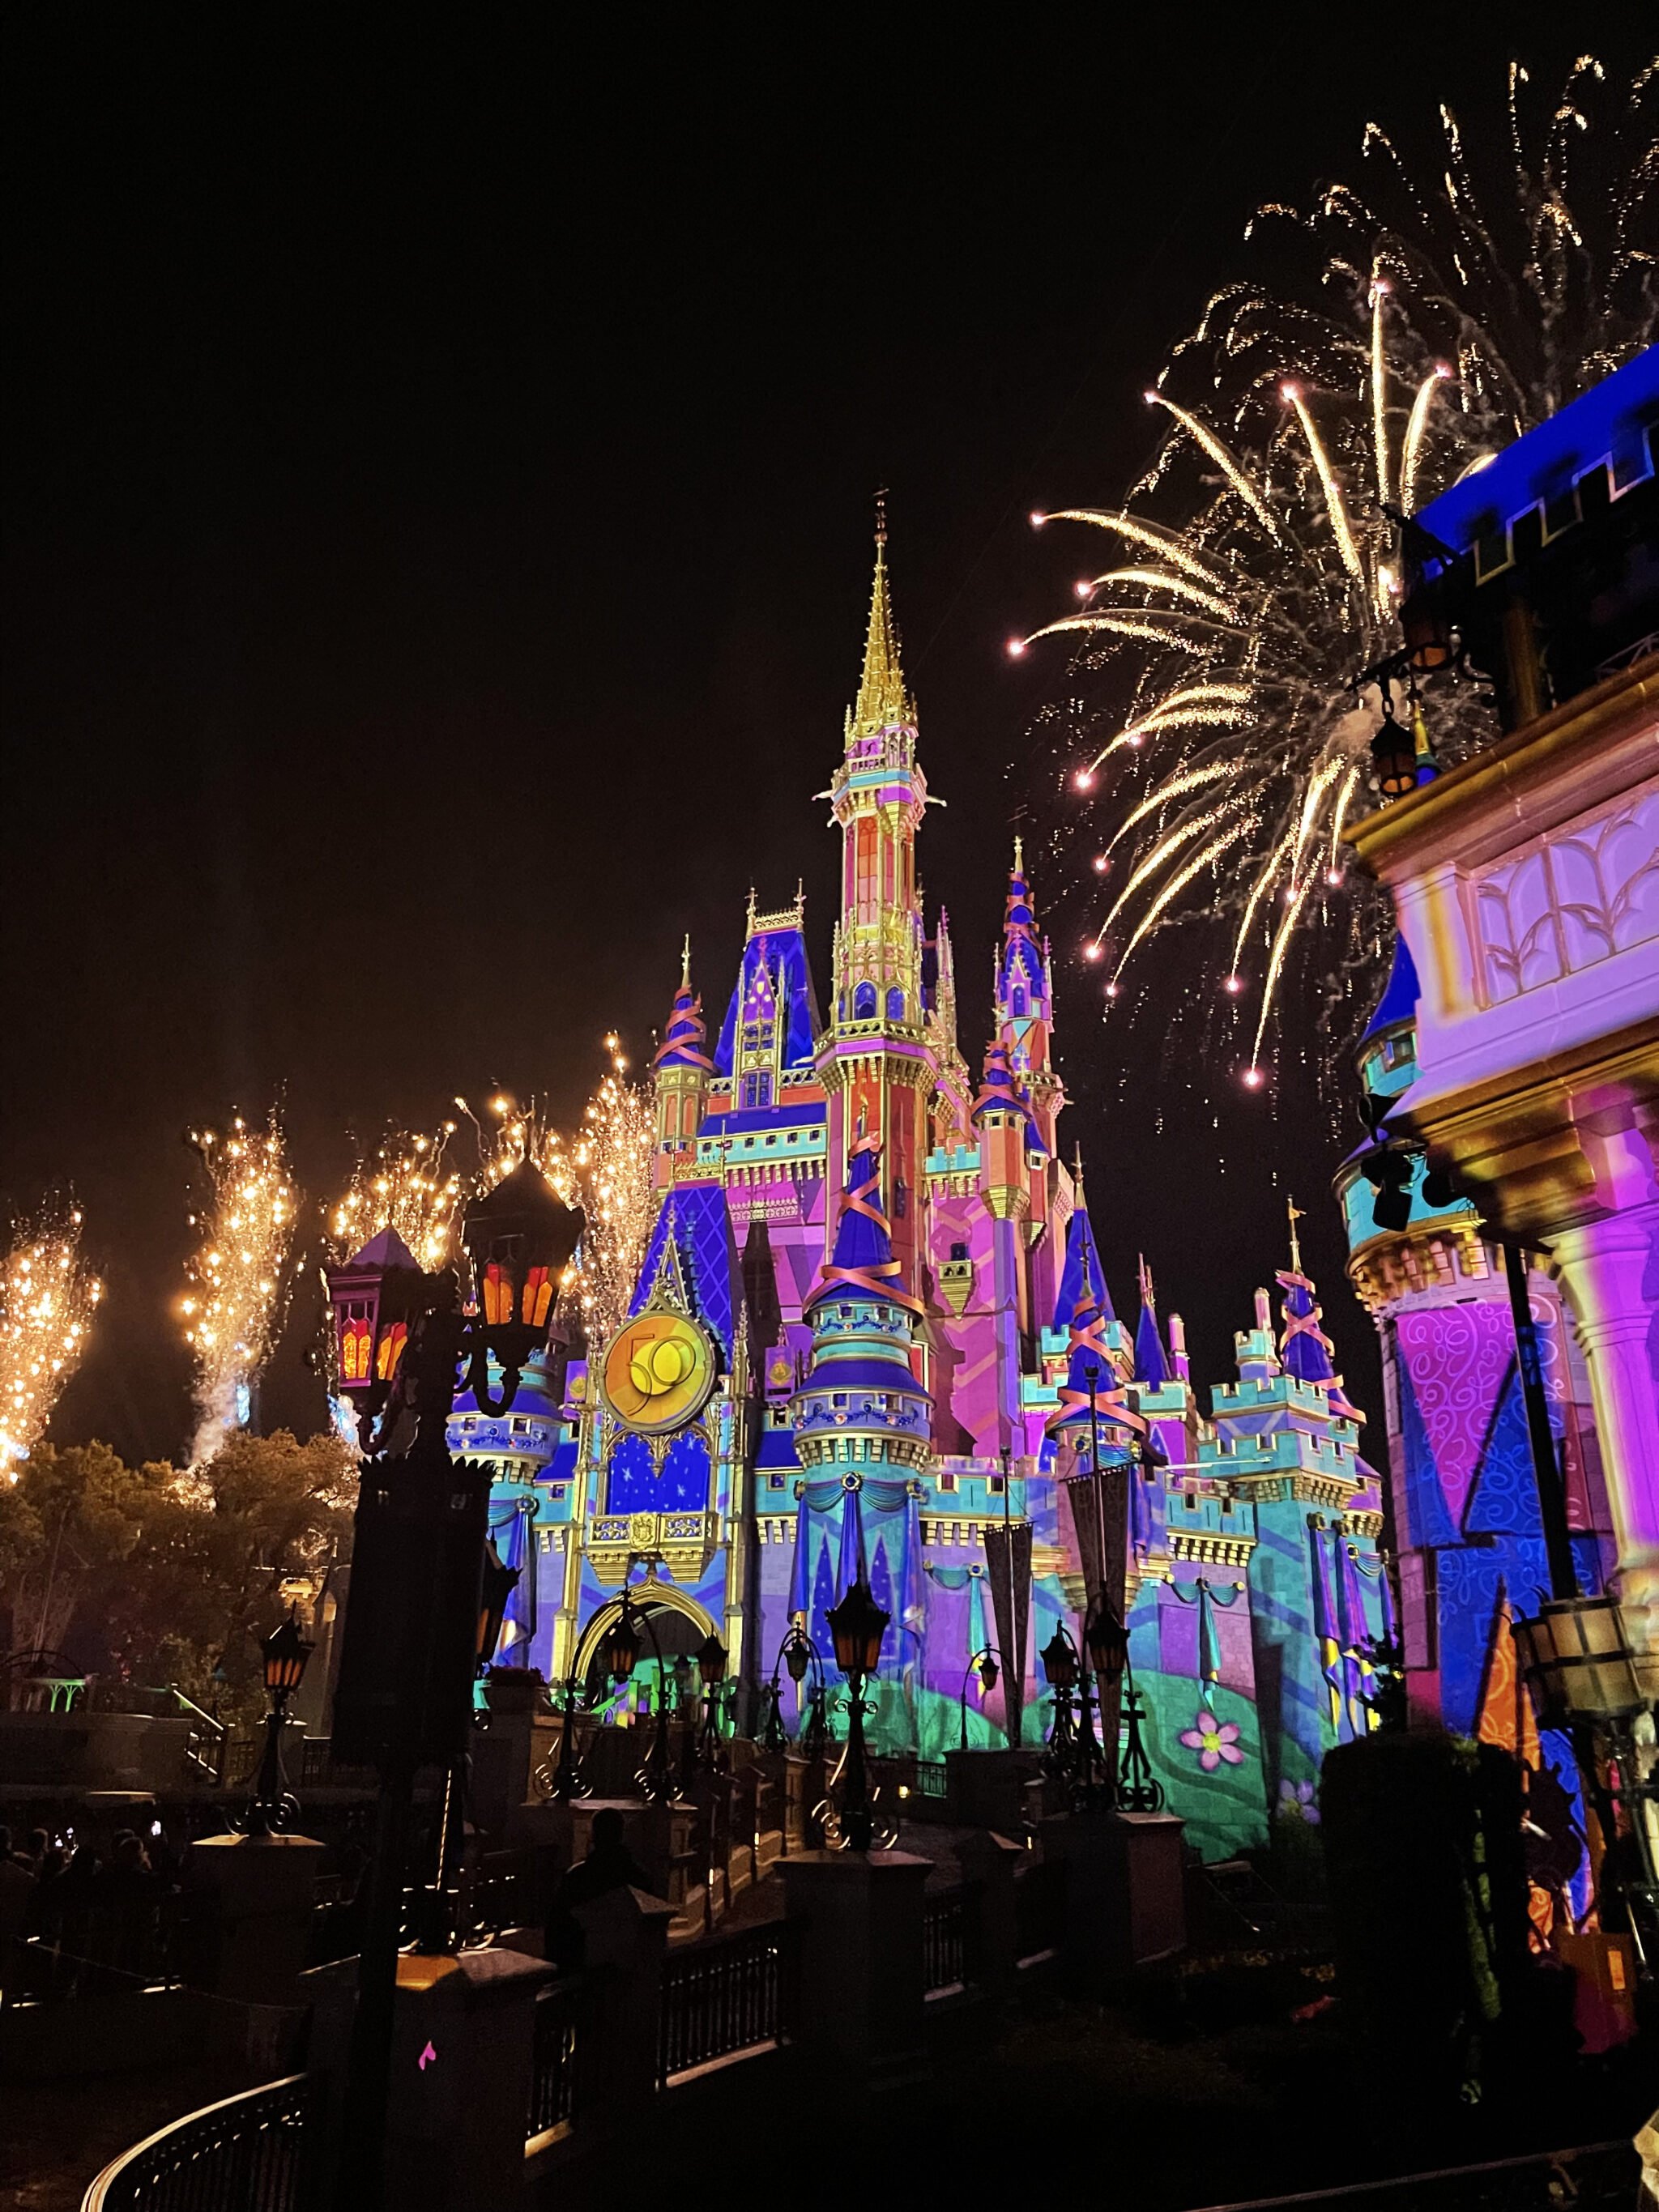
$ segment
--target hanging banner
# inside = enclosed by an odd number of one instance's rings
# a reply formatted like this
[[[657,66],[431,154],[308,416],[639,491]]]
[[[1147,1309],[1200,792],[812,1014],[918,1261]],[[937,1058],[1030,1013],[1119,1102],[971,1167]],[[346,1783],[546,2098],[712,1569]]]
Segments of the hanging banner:
[[[1003,1684],[1007,1730],[1011,1747],[1018,1747],[1021,1742],[1032,1588],[1032,1528],[1029,1522],[1008,1525],[986,1524],[982,1531],[988,1579],[991,1585],[997,1645],[1004,1662]]]

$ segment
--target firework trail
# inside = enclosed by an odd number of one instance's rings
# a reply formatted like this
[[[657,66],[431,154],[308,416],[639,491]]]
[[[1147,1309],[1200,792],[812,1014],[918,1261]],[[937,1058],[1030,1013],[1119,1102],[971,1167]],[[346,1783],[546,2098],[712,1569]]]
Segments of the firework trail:
[[[83,1355],[103,1287],[80,1259],[82,1215],[76,1208],[50,1201],[36,1221],[13,1223],[9,1246],[0,1266],[0,1476],[15,1484],[20,1467],[45,1432],[54,1407]]]
[[[457,1125],[447,1121],[432,1135],[389,1131],[372,1159],[360,1160],[348,1189],[330,1210],[328,1224],[331,1255],[338,1262],[349,1259],[383,1229],[392,1228],[422,1268],[431,1273],[449,1263],[464,1188],[462,1176],[447,1165],[447,1148]]]
[[[581,1309],[591,1352],[595,1353],[623,1322],[642,1260],[656,1206],[651,1165],[655,1133],[653,1105],[649,1086],[628,1081],[628,1064],[613,1034],[604,1040],[612,1064],[589,1102],[571,1151],[576,1180],[575,1199],[585,1208],[586,1224],[578,1257]]]
[[[1411,513],[1650,343],[1659,323],[1659,263],[1640,243],[1659,168],[1652,114],[1659,64],[1641,73],[1617,106],[1597,63],[1583,58],[1539,125],[1529,124],[1525,71],[1510,71],[1507,186],[1489,222],[1456,119],[1441,110],[1445,167],[1432,187],[1417,186],[1384,132],[1368,125],[1363,150],[1377,179],[1374,202],[1343,184],[1326,187],[1310,210],[1261,209],[1246,235],[1288,262],[1282,283],[1237,283],[1217,293],[1146,397],[1164,431],[1154,461],[1119,509],[1071,508],[1031,520],[1087,526],[1106,537],[1112,565],[1077,582],[1077,609],[1009,647],[1021,654],[1042,638],[1076,641],[1067,701],[1048,708],[1092,846],[1096,916],[1083,949],[1115,998],[1132,955],[1178,923],[1218,924],[1224,949],[1213,983],[1246,1025],[1243,1082],[1261,1085],[1275,1007],[1293,968],[1322,992],[1325,1016],[1353,1018],[1356,975],[1377,963],[1389,931],[1385,900],[1344,865],[1343,824],[1368,803],[1369,745],[1383,706],[1413,719],[1419,745],[1449,763],[1491,726],[1470,684],[1437,694],[1432,729],[1417,720],[1414,701],[1355,690],[1355,676],[1399,648],[1396,512]],[[1576,214],[1568,175],[1593,149],[1600,160],[1576,192],[1595,219]]]
[[[232,1431],[251,1425],[257,1381],[280,1334],[292,1281],[289,1257],[300,1200],[289,1170],[283,1134],[274,1110],[263,1132],[252,1131],[239,1115],[222,1136],[210,1129],[189,1132],[186,1139],[203,1160],[210,1195],[205,1206],[189,1218],[202,1239],[185,1267],[191,1287],[180,1302],[185,1339],[195,1358],[198,1423],[191,1462],[199,1466]]]

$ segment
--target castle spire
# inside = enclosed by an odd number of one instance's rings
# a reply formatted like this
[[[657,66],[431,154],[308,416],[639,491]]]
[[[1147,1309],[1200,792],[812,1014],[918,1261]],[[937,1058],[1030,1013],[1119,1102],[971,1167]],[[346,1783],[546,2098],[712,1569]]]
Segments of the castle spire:
[[[885,726],[913,723],[915,714],[904,687],[897,635],[893,617],[885,558],[886,529],[884,490],[877,495],[876,554],[872,598],[860,685],[851,718],[851,735],[866,736]]]

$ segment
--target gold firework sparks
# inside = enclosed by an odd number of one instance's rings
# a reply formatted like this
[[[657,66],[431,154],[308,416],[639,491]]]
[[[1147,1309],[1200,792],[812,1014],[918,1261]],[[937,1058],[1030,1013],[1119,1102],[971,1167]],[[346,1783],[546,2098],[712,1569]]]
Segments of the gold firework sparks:
[[[283,1133],[274,1110],[263,1131],[253,1130],[238,1115],[225,1132],[191,1131],[186,1139],[202,1158],[210,1194],[207,1203],[189,1218],[202,1240],[185,1266],[190,1288],[180,1302],[185,1338],[195,1358],[198,1426],[192,1449],[193,1464],[208,1457],[229,1431],[249,1425],[257,1382],[280,1333],[292,1279],[289,1259],[300,1199],[289,1171]]]
[[[72,1207],[52,1202],[35,1221],[14,1223],[9,1247],[0,1267],[0,1476],[12,1482],[47,1425],[57,1401],[83,1355],[103,1287],[80,1259],[82,1214]]]
[[[447,1164],[447,1148],[457,1125],[447,1121],[431,1135],[390,1131],[372,1158],[360,1160],[349,1188],[330,1210],[328,1224],[331,1248],[337,1261],[348,1260],[384,1229],[392,1228],[423,1270],[433,1273],[449,1263],[464,1188],[461,1176]]]
[[[588,1104],[569,1156],[575,1172],[574,1200],[583,1206],[586,1218],[579,1259],[580,1292],[586,1332],[593,1352],[622,1324],[641,1267],[656,1205],[651,1171],[655,1124],[649,1089],[628,1079],[628,1064],[615,1034],[604,1039],[611,1065]]]
[[[1383,131],[1369,126],[1363,151],[1388,173],[1376,207],[1341,184],[1325,188],[1310,210],[1261,209],[1248,234],[1311,259],[1284,288],[1234,283],[1215,295],[1146,397],[1167,429],[1152,465],[1120,508],[1070,507],[1031,520],[1097,528],[1133,556],[1077,583],[1078,607],[1011,646],[1021,653],[1047,636],[1076,641],[1066,702],[1044,712],[1058,724],[1072,791],[1088,805],[1097,915],[1081,946],[1115,997],[1130,954],[1170,926],[1219,921],[1229,951],[1215,983],[1251,1025],[1241,1073],[1257,1088],[1278,996],[1299,955],[1334,1012],[1355,1004],[1350,976],[1377,961],[1388,925],[1376,888],[1342,867],[1340,829],[1369,786],[1369,748],[1382,702],[1353,678],[1397,648],[1398,556],[1389,506],[1407,514],[1641,349],[1659,324],[1659,260],[1641,244],[1659,161],[1650,112],[1659,71],[1644,71],[1609,121],[1600,65],[1584,58],[1529,135],[1524,70],[1510,76],[1510,185],[1498,220],[1487,221],[1457,120],[1442,109],[1445,170],[1431,188],[1415,185]],[[1455,759],[1488,725],[1471,685],[1439,694],[1432,739],[1442,759]],[[1577,185],[1597,221],[1581,220],[1567,200],[1568,154],[1582,165],[1594,140],[1605,173]]]

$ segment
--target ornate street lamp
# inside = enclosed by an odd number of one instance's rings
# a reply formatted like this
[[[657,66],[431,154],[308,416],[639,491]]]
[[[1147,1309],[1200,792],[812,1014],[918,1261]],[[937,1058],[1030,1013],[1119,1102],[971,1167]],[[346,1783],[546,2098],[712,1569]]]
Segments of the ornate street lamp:
[[[1385,678],[1382,690],[1382,722],[1370,742],[1370,752],[1379,793],[1385,800],[1398,798],[1417,787],[1417,760],[1414,736],[1395,720],[1391,692]]]
[[[847,1775],[841,1818],[845,1846],[866,1854],[871,1849],[874,1832],[864,1738],[864,1717],[874,1708],[863,1698],[865,1682],[878,1668],[883,1640],[891,1616],[876,1604],[866,1582],[858,1581],[850,1585],[838,1606],[826,1615],[834,1643],[836,1662],[846,1679],[849,1690]]]
[[[295,1607],[290,1607],[289,1615],[263,1642],[264,1685],[271,1702],[266,1722],[266,1742],[246,1829],[249,1836],[269,1836],[287,1827],[297,1808],[285,1791],[280,1741],[286,1726],[286,1703],[300,1686],[314,1645],[305,1639],[298,1627]]]
[[[654,1802],[671,1802],[678,1796],[669,1739],[665,1662],[650,1611],[636,1607],[630,1589],[624,1584],[617,1615],[607,1638],[608,1662],[613,1680],[620,1686],[631,1678],[642,1646],[638,1626],[642,1623],[657,1664],[655,1726],[650,1752],[636,1778],[647,1796]]]
[[[959,1693],[959,1749],[965,1753],[969,1748],[967,1697],[969,1682],[977,1673],[983,1694],[988,1696],[1000,1679],[999,1665],[994,1647],[987,1644],[973,1656],[965,1669]]]
[[[467,1383],[481,1411],[499,1414],[511,1409],[525,1363],[545,1341],[559,1284],[583,1231],[584,1216],[556,1198],[538,1165],[527,1158],[475,1203],[463,1218],[461,1240],[471,1265],[476,1321],[463,1349],[468,1362]],[[489,1395],[490,1356],[501,1370],[502,1391],[498,1400]]]
[[[1054,1635],[1039,1654],[1046,1681],[1054,1692],[1054,1719],[1045,1757],[1047,1770],[1056,1778],[1071,1777],[1076,1762],[1076,1747],[1072,1715],[1072,1693],[1079,1680],[1080,1657],[1063,1623],[1057,1623]]]
[[[346,1263],[325,1272],[334,1332],[335,1375],[337,1390],[356,1412],[360,1444],[371,1449],[374,1423],[387,1405],[413,1327],[430,1303],[431,1284],[397,1233],[388,1226]]]
[[[1516,1620],[1511,1626],[1519,1665],[1531,1693],[1540,1728],[1568,1729],[1577,1723],[1602,1723],[1633,1718],[1644,1709],[1644,1700],[1617,1601],[1613,1598],[1578,1596],[1544,1601],[1537,1618]]]
[[[703,1709],[702,1762],[712,1771],[719,1765],[720,1752],[717,1712],[719,1691],[726,1674],[728,1651],[712,1631],[696,1654],[703,1692]]]

